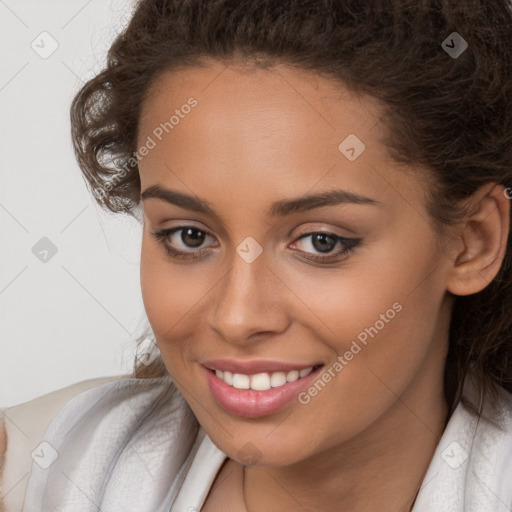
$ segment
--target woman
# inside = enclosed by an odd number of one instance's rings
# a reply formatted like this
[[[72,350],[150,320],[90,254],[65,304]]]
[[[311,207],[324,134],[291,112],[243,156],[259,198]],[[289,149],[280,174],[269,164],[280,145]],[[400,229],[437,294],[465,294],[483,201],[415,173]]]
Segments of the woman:
[[[46,510],[256,511],[309,510],[469,511],[509,510],[512,505],[511,265],[510,202],[512,187],[512,8],[504,1],[445,1],[305,2],[143,0],[138,3],[129,24],[110,49],[107,67],[78,91],[71,108],[73,143],[80,167],[95,199],[110,211],[135,215],[142,222],[141,287],[150,328],[146,357],[138,360],[133,374],[83,391],[67,402],[43,434],[42,466],[33,460],[23,512]]]

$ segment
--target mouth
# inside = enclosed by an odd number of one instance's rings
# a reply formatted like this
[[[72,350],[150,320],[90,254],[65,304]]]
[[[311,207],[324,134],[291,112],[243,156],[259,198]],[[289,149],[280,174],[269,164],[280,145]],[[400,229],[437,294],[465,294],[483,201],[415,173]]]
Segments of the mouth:
[[[226,384],[237,389],[251,389],[257,391],[265,391],[274,388],[279,388],[289,383],[294,382],[305,377],[322,366],[322,364],[317,364],[306,368],[284,371],[262,372],[251,374],[239,373],[208,368],[207,369]]]
[[[207,380],[207,384],[216,402],[226,411],[237,416],[255,418],[276,413],[295,400],[301,392],[312,384],[322,370],[324,364],[316,364],[311,366],[280,371],[250,373],[240,373],[211,368],[201,365]]]

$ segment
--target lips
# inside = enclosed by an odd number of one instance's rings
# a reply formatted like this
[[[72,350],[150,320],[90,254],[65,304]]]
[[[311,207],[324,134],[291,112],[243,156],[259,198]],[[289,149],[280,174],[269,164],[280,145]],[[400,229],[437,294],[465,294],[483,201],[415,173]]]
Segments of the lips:
[[[289,363],[262,361],[254,361],[242,363],[231,361],[205,361],[201,366],[211,393],[216,402],[225,410],[233,415],[255,418],[272,414],[277,412],[295,400],[302,391],[311,385],[321,371],[323,364],[311,365],[306,366],[301,364],[294,365]],[[230,385],[217,375],[217,372],[230,372],[220,368],[230,368],[235,370],[233,378],[237,375],[243,378],[251,374],[246,372],[254,372],[263,369],[268,371],[259,373],[270,373],[269,369],[277,368],[272,373],[283,371],[291,371],[298,374],[297,368],[314,368],[303,377],[294,379],[265,390],[241,389]],[[216,369],[205,366],[217,366]]]

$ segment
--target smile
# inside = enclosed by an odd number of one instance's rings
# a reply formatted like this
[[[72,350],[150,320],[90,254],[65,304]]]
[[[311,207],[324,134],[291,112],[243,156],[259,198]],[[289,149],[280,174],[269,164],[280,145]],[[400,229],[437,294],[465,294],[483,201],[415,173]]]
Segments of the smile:
[[[277,412],[295,400],[300,393],[309,387],[316,378],[324,365],[320,364],[295,369],[290,365],[286,369],[280,363],[281,369],[268,372],[261,372],[261,363],[258,363],[259,369],[258,373],[238,373],[241,371],[240,364],[236,364],[238,372],[232,371],[226,369],[227,364],[223,364],[224,370],[209,368],[202,365],[208,387],[215,401],[225,410],[234,415],[254,418],[269,415]],[[229,369],[235,370],[233,363]]]
[[[248,375],[240,373],[234,373],[227,371],[215,370],[216,376],[227,384],[237,389],[250,389],[258,391],[264,391],[273,388],[281,387],[287,383],[295,381],[308,375],[315,367],[311,366],[301,370],[292,370],[288,372],[256,373],[258,374]]]

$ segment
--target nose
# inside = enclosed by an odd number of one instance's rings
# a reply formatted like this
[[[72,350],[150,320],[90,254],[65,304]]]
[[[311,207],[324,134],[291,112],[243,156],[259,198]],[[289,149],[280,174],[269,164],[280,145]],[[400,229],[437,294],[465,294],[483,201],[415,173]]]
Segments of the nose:
[[[236,253],[233,255],[231,268],[216,288],[216,292],[208,316],[208,324],[210,329],[214,330],[221,339],[227,342],[238,345],[249,344],[262,338],[282,333],[286,330],[289,324],[289,316],[286,306],[286,287],[283,283],[267,266],[263,253],[250,264]]]

